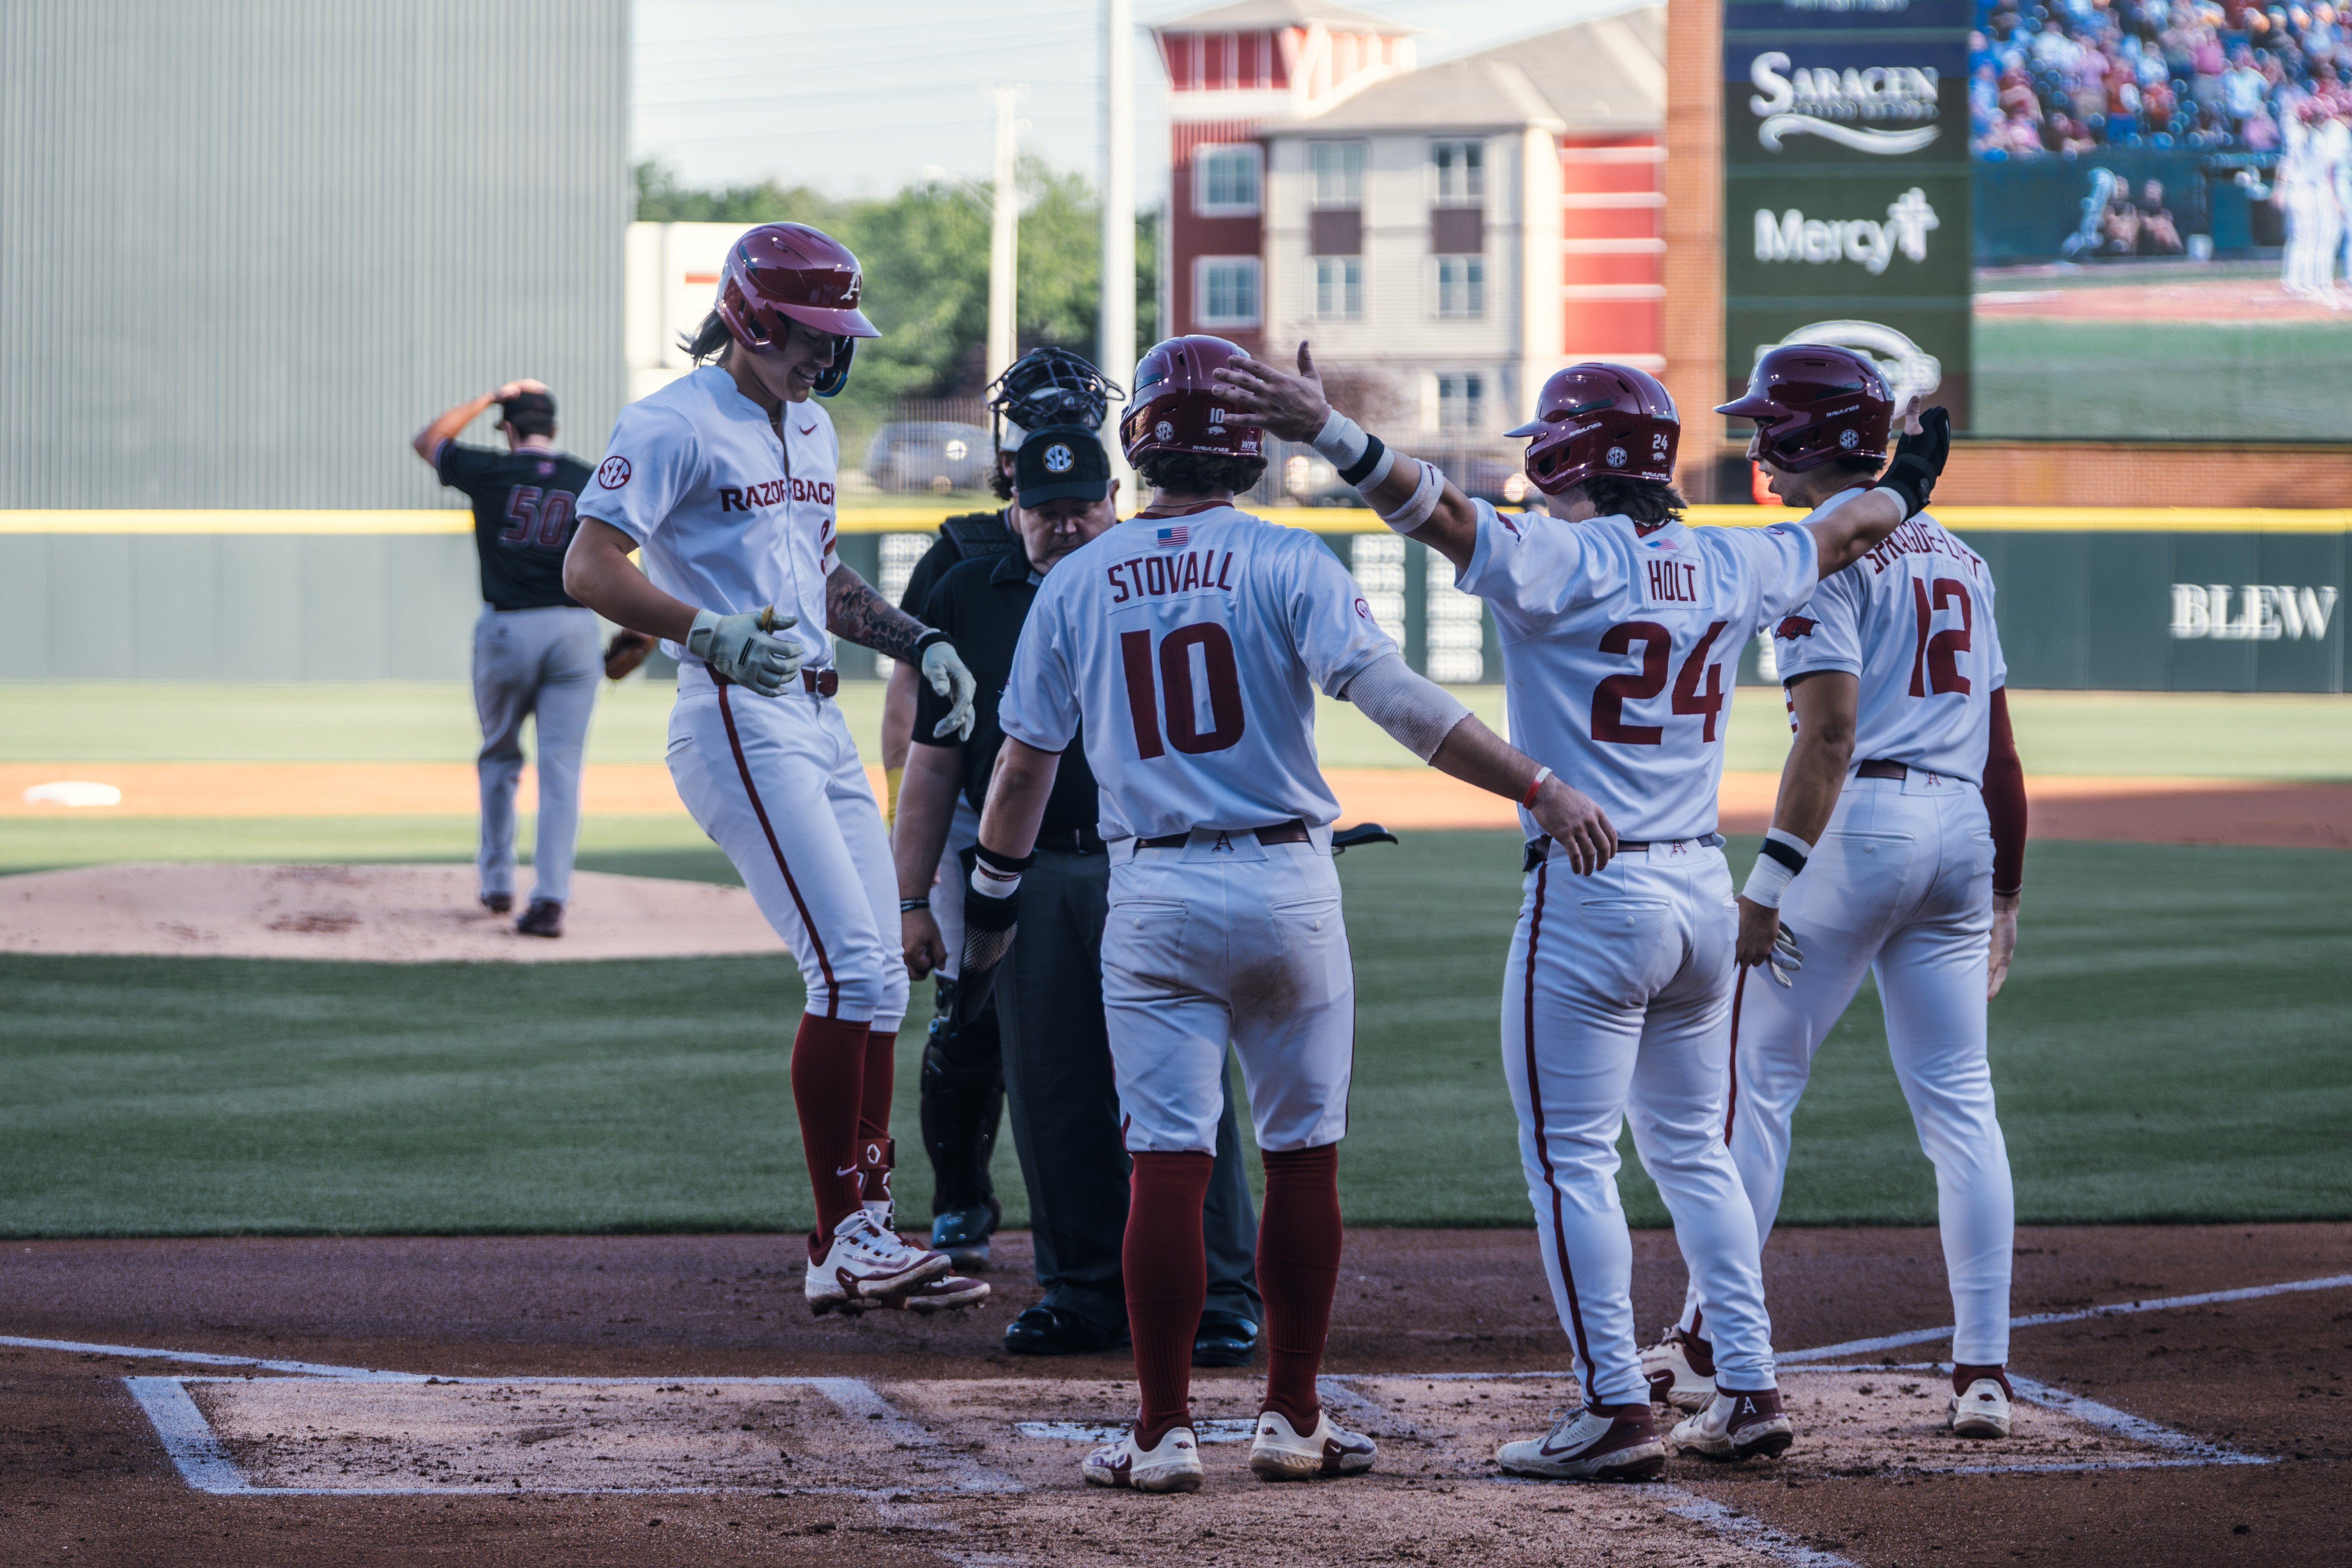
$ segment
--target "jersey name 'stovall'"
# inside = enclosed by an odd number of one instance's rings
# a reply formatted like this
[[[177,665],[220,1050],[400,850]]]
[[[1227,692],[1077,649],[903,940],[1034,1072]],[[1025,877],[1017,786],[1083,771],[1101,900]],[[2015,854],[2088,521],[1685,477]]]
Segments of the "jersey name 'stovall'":
[[[1200,551],[1179,557],[1140,556],[1108,565],[1105,574],[1114,590],[1110,603],[1117,605],[1145,595],[1163,596],[1208,590],[1233,592],[1234,552]]]

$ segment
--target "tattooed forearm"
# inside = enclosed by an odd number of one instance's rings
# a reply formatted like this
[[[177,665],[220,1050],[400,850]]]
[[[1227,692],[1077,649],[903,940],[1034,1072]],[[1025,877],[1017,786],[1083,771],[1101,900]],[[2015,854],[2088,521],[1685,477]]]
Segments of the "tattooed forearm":
[[[922,624],[890,605],[852,569],[841,564],[828,576],[826,587],[827,630],[833,635],[898,660],[913,662],[917,642],[926,629]]]

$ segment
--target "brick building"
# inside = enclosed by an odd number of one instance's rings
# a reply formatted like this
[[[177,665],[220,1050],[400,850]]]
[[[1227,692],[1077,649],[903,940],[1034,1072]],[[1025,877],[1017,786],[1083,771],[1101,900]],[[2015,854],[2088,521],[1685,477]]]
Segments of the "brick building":
[[[1410,32],[1375,15],[1315,0],[1244,0],[1163,23],[1154,29],[1171,84],[1171,209],[1162,318],[1170,332],[1216,332],[1257,352],[1286,353],[1303,337],[1357,407],[1391,426],[1464,446],[1488,445],[1519,419],[1543,379],[1560,365],[1594,356],[1662,368],[1664,10],[1651,6],[1558,29],[1437,65],[1420,67]]]

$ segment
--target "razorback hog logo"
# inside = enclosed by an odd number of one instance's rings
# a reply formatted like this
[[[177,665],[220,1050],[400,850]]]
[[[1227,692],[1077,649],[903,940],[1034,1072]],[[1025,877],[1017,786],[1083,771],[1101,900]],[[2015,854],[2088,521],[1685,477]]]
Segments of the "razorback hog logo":
[[[759,510],[790,500],[832,506],[835,496],[833,483],[792,478],[776,479],[742,487],[723,487],[719,490],[722,511]]]
[[[1809,637],[1819,624],[1818,620],[1792,615],[1781,619],[1775,630],[1776,638],[1792,639]]]

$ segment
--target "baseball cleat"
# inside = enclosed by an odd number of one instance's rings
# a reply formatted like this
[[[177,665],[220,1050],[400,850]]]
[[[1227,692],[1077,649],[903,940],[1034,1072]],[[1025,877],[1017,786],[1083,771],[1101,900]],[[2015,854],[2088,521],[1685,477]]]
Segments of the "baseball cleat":
[[[479,894],[479,901],[486,910],[494,914],[506,915],[512,910],[512,895],[502,891]]]
[[[1979,1438],[2007,1438],[2011,1431],[2011,1407],[2009,1396],[1999,1380],[1988,1377],[1974,1380],[1964,1392],[1951,1394],[1948,1417],[1950,1430],[1957,1436]]]
[[[814,1314],[856,1310],[886,1303],[887,1298],[913,1289],[949,1271],[950,1260],[943,1255],[909,1247],[899,1237],[877,1227],[863,1207],[845,1216],[836,1226],[822,1259],[810,1265],[804,1278],[804,1295]]]
[[[1677,1326],[1670,1327],[1656,1345],[1641,1352],[1641,1369],[1649,1386],[1651,1402],[1692,1413],[1705,1408],[1717,1392],[1709,1342]]]
[[[1127,1488],[1148,1492],[1191,1492],[1199,1489],[1203,1473],[1192,1428],[1181,1425],[1169,1429],[1152,1449],[1143,1450],[1137,1444],[1132,1427],[1115,1443],[1091,1452],[1081,1464],[1085,1482],[1102,1487]]]
[[[1738,1391],[1719,1388],[1706,1408],[1680,1421],[1672,1430],[1671,1439],[1676,1450],[1734,1462],[1755,1457],[1776,1457],[1789,1449],[1793,1440],[1793,1424],[1785,1413],[1779,1390]]]
[[[563,933],[563,904],[552,900],[534,900],[515,923],[519,934],[549,938],[560,938]]]
[[[1360,1474],[1371,1468],[1377,1450],[1372,1439],[1337,1426],[1330,1418],[1328,1410],[1320,1410],[1313,1429],[1302,1436],[1285,1415],[1270,1409],[1259,1414],[1248,1461],[1253,1473],[1264,1480],[1279,1481]]]
[[[1547,1436],[1505,1444],[1496,1453],[1500,1468],[1509,1474],[1543,1479],[1629,1481],[1654,1479],[1664,1468],[1665,1450],[1658,1436],[1655,1417],[1647,1404],[1610,1405],[1589,1405],[1563,1412]]]
[[[986,1282],[950,1272],[933,1277],[906,1291],[891,1294],[873,1303],[887,1309],[910,1310],[923,1315],[976,1305],[990,1296],[992,1288]]]

